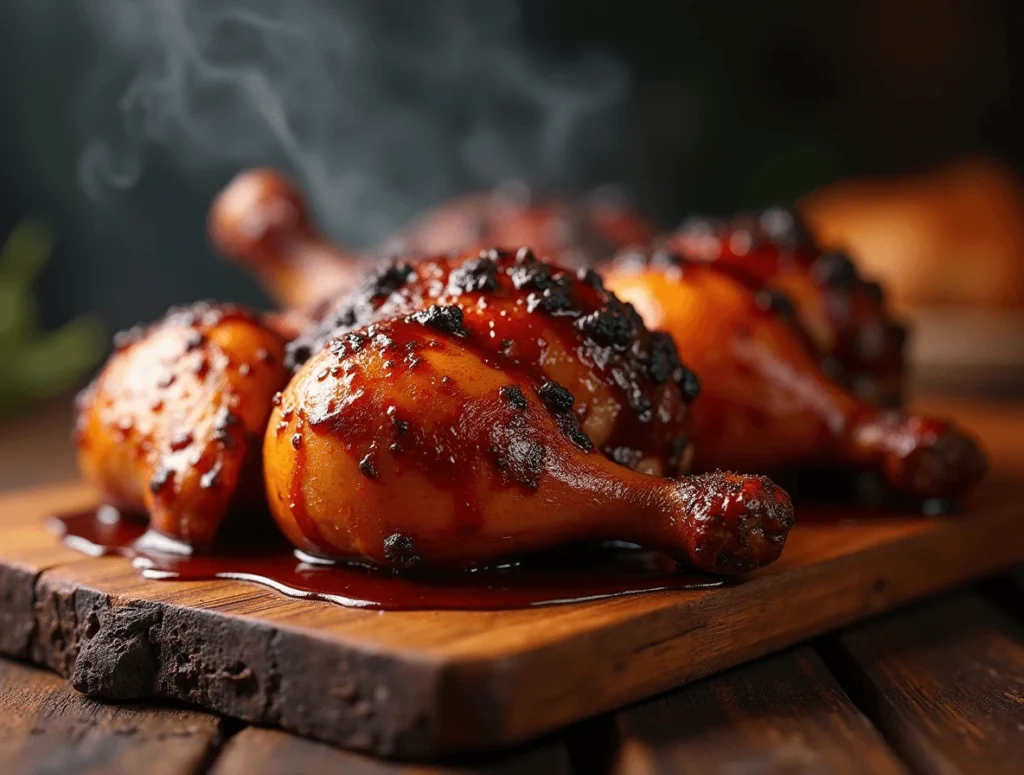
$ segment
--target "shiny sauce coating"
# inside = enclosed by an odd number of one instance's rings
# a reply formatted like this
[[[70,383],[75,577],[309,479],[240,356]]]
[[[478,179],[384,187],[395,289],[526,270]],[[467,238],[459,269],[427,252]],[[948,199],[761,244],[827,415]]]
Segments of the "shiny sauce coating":
[[[270,587],[287,596],[328,602],[349,607],[379,610],[496,610],[571,603],[657,591],[706,589],[724,585],[720,578],[677,569],[676,563],[665,555],[620,544],[598,544],[566,548],[468,572],[402,575],[378,568],[323,560],[296,552],[279,536],[271,535],[242,544],[233,540],[232,549],[204,554],[183,554],[177,546],[148,531],[144,520],[106,506],[51,518],[52,527],[67,545],[92,556],[118,555],[130,558],[143,577],[155,580],[191,581],[225,579],[244,581]]]

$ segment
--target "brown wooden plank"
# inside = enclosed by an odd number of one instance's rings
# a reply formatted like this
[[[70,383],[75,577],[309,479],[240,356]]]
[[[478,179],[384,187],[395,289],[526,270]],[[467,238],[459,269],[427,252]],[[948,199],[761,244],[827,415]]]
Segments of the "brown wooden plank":
[[[76,687],[97,695],[121,698],[169,697],[340,745],[414,758],[512,745],[605,710],[627,704],[1024,558],[1024,522],[1017,513],[1014,485],[993,481],[979,496],[966,519],[903,519],[798,526],[783,561],[739,584],[712,591],[642,595],[582,605],[497,612],[399,612],[380,614],[291,599],[249,584],[230,582],[145,582],[120,558],[84,559],[44,572],[35,588],[33,658],[71,677]]]
[[[618,775],[645,775],[666,772],[685,774],[756,772],[760,775],[811,773],[838,775],[895,775],[908,772],[867,719],[852,704],[810,647],[800,647],[711,677],[615,714],[615,725],[620,741],[612,772]]]
[[[32,621],[25,623],[32,658],[70,677],[77,687],[97,695],[123,698],[169,697],[330,742],[389,755],[419,758],[513,745],[599,712],[619,707],[904,602],[1024,559],[1024,528],[1014,472],[997,465],[997,473],[980,490],[963,519],[867,518],[855,523],[799,523],[781,561],[739,583],[711,591],[648,594],[578,605],[496,612],[368,612],[288,598],[250,584],[231,582],[152,582],[141,579],[122,558],[81,559],[44,570],[22,597],[31,601]],[[0,521],[20,545],[0,544],[0,568],[18,566],[4,557],[58,549],[40,527],[40,516],[51,511],[49,500],[0,500]],[[1012,434],[1024,427],[1019,414],[990,419],[988,432]],[[54,502],[68,503],[68,491],[58,490]]]
[[[33,610],[35,581],[45,569],[58,565],[81,561],[82,555],[60,545],[49,532],[41,528],[41,515],[74,508],[92,497],[90,489],[83,484],[72,483],[62,487],[40,489],[5,495],[0,498],[0,551],[4,559],[0,563],[0,653],[23,658],[28,657],[35,629]],[[30,519],[19,518],[19,515],[32,515]]]
[[[291,775],[295,773],[334,772],[350,775],[472,775],[476,773],[494,775],[568,775],[571,771],[565,747],[557,742],[503,757],[479,760],[469,763],[436,766],[392,763],[348,752],[323,744],[274,730],[249,727],[229,740],[211,770],[211,775]]]
[[[0,659],[0,773],[152,773],[156,775],[184,775],[200,772],[219,739],[219,720],[211,714],[177,707],[144,707],[136,704],[114,705],[99,703],[76,692],[58,677],[36,668]]]
[[[948,775],[956,773],[1020,773],[1024,767],[1024,626],[975,595],[959,595],[925,604],[850,630],[834,639],[835,656],[829,661],[849,693],[918,772]]]

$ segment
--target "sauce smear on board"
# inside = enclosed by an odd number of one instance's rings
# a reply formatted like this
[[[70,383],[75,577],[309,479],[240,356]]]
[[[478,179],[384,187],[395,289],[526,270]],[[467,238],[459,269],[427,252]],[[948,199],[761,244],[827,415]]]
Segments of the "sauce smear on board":
[[[51,523],[66,545],[92,556],[119,555],[130,558],[143,577],[151,579],[198,580],[227,579],[255,582],[293,597],[326,601],[350,607],[383,610],[496,610],[587,601],[653,591],[706,589],[723,585],[722,579],[677,569],[676,562],[663,554],[620,544],[587,545],[538,554],[515,562],[471,571],[400,576],[387,570],[311,557],[298,552],[277,535],[249,541],[246,546],[210,554],[185,554],[174,542],[147,531],[146,521],[107,506],[52,518]]]

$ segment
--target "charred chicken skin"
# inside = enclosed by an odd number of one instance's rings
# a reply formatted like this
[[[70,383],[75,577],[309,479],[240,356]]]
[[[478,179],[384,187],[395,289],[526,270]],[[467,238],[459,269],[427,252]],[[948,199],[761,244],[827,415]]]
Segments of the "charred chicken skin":
[[[517,251],[489,250],[462,257],[387,262],[355,293],[344,299],[288,346],[288,362],[293,368],[348,331],[415,314],[429,316],[435,327],[442,327],[450,316],[475,344],[487,352],[487,364],[494,368],[538,368],[546,379],[571,394],[572,411],[587,441],[617,462],[644,473],[670,475],[685,472],[692,454],[688,433],[688,406],[700,390],[696,376],[682,364],[672,339],[664,333],[648,331],[633,306],[621,303],[592,271],[561,269],[538,259],[529,248]]]
[[[544,257],[568,268],[594,266],[610,259],[623,247],[648,245],[655,233],[651,227],[626,207],[618,196],[597,192],[577,198],[537,196],[524,186],[506,186],[490,192],[467,195],[453,200],[429,211],[415,220],[382,246],[381,253],[402,255],[459,253],[490,248],[495,245],[510,246],[526,245]]]
[[[492,192],[463,196],[425,213],[369,254],[342,250],[319,235],[305,200],[292,181],[275,170],[255,169],[241,173],[219,194],[210,211],[209,230],[213,246],[222,254],[253,271],[270,295],[286,309],[309,310],[357,287],[363,275],[374,270],[380,259],[401,256],[412,258],[473,252],[497,245],[512,246],[527,245],[544,256],[572,269],[609,260],[621,247],[649,244],[654,231],[612,196],[595,194],[578,200],[565,198],[533,199],[525,189],[505,187]]]
[[[284,365],[285,339],[259,316],[238,306],[201,303],[172,311],[160,323],[128,332],[116,341],[116,351],[90,386],[79,397],[75,438],[80,469],[109,503],[130,511],[149,514],[152,529],[195,547],[209,546],[231,507],[257,507],[264,502],[260,450],[273,395],[284,387],[290,375]]]
[[[803,324],[800,305],[739,260],[696,260],[661,250],[648,255],[626,254],[606,273],[607,286],[636,307],[649,326],[669,331],[701,376],[703,391],[692,412],[696,470],[712,470],[722,465],[773,474],[801,468],[826,466],[877,473],[893,491],[919,499],[956,498],[968,491],[986,471],[985,458],[974,440],[951,423],[869,403],[854,395],[846,386],[828,376],[821,367],[821,350]]]
[[[899,406],[904,399],[906,329],[889,312],[881,285],[863,278],[851,258],[839,251],[820,251],[796,214],[787,208],[772,208],[756,215],[742,215],[727,219],[692,218],[678,230],[658,242],[665,249],[693,261],[713,263],[722,271],[732,271],[757,282],[761,306],[789,302],[803,336],[826,373],[854,393],[858,398],[878,405]]]
[[[698,568],[721,573],[744,572],[777,559],[793,518],[788,496],[767,479],[717,472],[697,477],[662,478],[683,471],[691,455],[687,432],[688,404],[698,390],[693,374],[681,364],[670,337],[648,331],[632,307],[618,301],[592,272],[561,270],[522,249],[386,265],[355,296],[327,314],[319,325],[289,347],[297,373],[276,403],[265,438],[264,459],[269,505],[280,527],[297,546],[317,555],[364,558],[393,568],[468,567],[495,559],[588,539],[620,539],[658,548]]]

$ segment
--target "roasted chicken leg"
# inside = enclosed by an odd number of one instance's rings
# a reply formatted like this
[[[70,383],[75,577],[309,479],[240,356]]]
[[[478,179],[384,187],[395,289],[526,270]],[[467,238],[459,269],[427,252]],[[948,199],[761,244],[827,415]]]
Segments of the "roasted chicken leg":
[[[380,259],[401,256],[409,258],[473,252],[496,246],[529,245],[535,252],[570,268],[593,265],[610,259],[619,249],[632,245],[647,246],[654,231],[613,197],[596,192],[580,199],[550,197],[538,200],[521,187],[502,187],[492,192],[463,196],[423,214],[376,249],[365,254],[340,249],[317,232],[310,209],[293,183],[281,173],[267,169],[253,169],[240,174],[217,196],[208,218],[211,241],[219,252],[253,271],[270,295],[287,309],[310,309],[357,286],[362,275],[373,270]]]
[[[285,339],[259,316],[236,306],[201,303],[171,311],[165,319],[150,327],[136,329],[119,338],[116,351],[90,386],[79,397],[75,437],[80,467],[86,478],[96,486],[108,504],[149,515],[154,530],[193,546],[209,546],[231,507],[255,508],[264,502],[260,460],[260,442],[265,430],[273,395],[284,387],[290,375],[284,365]]]
[[[686,407],[697,386],[667,336],[649,333],[632,308],[617,301],[591,272],[573,273],[543,263],[525,249],[517,252],[489,251],[462,260],[440,259],[388,266],[306,338],[293,344],[292,358],[302,365],[275,407],[266,436],[264,458],[269,504],[278,524],[297,546],[317,555],[363,558],[399,569],[418,567],[469,567],[495,559],[587,539],[621,539],[658,548],[698,568],[719,573],[744,572],[777,559],[793,520],[789,497],[765,478],[720,473],[670,479],[638,473],[674,473],[684,468],[690,455],[686,432]]]
[[[650,327],[667,330],[686,353],[702,380],[703,394],[694,408],[693,433],[696,471],[726,466],[775,474],[793,469],[827,466],[878,473],[892,490],[916,498],[956,498],[970,489],[985,471],[985,458],[974,440],[951,423],[878,406],[855,397],[848,388],[826,375],[820,364],[820,350],[804,326],[796,303],[739,262],[695,260],[658,250],[651,255],[627,254],[608,270],[605,282],[623,299],[632,302]]]
[[[890,314],[880,284],[863,279],[852,259],[840,251],[820,251],[796,213],[786,208],[775,207],[755,215],[742,215],[727,219],[689,218],[680,229],[659,241],[662,247],[693,261],[712,262],[723,272],[736,272],[756,282],[763,294],[759,301],[763,306],[783,297],[790,302],[801,333],[827,375],[852,391],[858,398],[878,405],[897,406],[904,400],[906,330]]]

